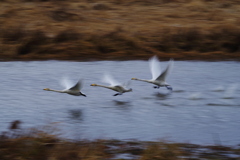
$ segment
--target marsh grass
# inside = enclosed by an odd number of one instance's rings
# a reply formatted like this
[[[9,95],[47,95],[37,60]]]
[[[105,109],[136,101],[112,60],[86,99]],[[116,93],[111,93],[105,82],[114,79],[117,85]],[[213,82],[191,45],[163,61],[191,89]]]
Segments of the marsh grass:
[[[72,0],[65,1],[59,0],[24,0],[20,1],[10,0],[1,1],[0,20],[0,58],[3,60],[61,59],[70,60],[106,60],[146,59],[156,53],[161,59],[170,59],[168,58],[183,59],[216,60],[239,60],[240,32],[239,24],[240,6],[240,1],[232,0],[226,2],[221,0],[173,0],[169,1],[163,0],[158,1],[152,0],[111,0],[107,1],[91,0],[76,1]]]
[[[237,160],[240,155],[240,150],[239,146],[232,146],[234,147],[220,145],[204,146],[187,143],[176,143],[165,141],[147,142],[132,140],[133,141],[117,140],[103,140],[103,139],[88,141],[90,140],[75,140],[60,138],[60,134],[56,123],[50,124],[45,126],[25,129],[21,126],[23,125],[21,121],[18,120],[11,123],[8,130],[0,134],[0,159],[3,160],[28,160],[85,160],[114,159],[125,160],[123,159],[142,160],[162,160],[191,159],[197,160],[198,159],[226,159]]]

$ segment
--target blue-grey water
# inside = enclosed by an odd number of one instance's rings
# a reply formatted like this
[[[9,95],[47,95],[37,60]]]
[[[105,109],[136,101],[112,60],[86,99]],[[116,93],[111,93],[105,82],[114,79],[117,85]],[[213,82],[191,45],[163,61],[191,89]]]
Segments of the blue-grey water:
[[[112,96],[116,92],[104,88],[89,86],[93,83],[103,84],[101,80],[104,73],[108,72],[120,82],[125,82],[134,77],[146,79],[151,79],[148,62],[146,61],[108,61],[86,62],[50,61],[33,61],[31,62],[0,62],[0,86],[1,90],[0,95],[0,131],[6,131],[11,121],[18,120],[22,121],[21,128],[27,128],[36,127],[41,129],[56,128],[60,136],[73,139],[94,139],[98,138],[111,139],[120,139],[127,140],[131,139],[142,140],[164,140],[178,142],[186,142],[202,144],[214,144],[218,143],[228,145],[235,145],[240,144],[240,88],[239,84],[240,76],[239,72],[240,68],[240,62],[212,62],[190,61],[175,61],[173,70],[166,81],[173,86],[173,91],[170,95],[166,88],[154,89],[152,84],[136,81],[131,81],[131,87],[134,91],[118,96]],[[67,94],[45,91],[42,88],[64,89],[60,82],[64,77],[68,77],[74,84],[80,79],[84,79],[84,83],[82,91],[88,97],[76,96],[72,96]],[[167,62],[161,62],[162,70],[167,64]]]

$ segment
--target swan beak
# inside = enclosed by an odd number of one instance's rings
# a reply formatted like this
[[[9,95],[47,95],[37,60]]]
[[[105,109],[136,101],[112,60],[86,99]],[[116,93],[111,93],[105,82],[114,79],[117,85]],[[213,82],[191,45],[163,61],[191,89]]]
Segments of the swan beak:
[[[138,78],[131,78],[131,80],[136,80]]]
[[[42,89],[48,91],[50,89],[48,88],[44,88],[46,89]]]
[[[92,84],[89,86],[98,86],[96,84]]]

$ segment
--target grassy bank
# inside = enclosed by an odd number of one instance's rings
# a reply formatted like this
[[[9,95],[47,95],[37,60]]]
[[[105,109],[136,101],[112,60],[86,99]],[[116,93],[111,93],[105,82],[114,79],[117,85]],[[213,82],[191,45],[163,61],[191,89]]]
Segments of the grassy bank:
[[[240,156],[240,150],[239,146],[233,147],[218,145],[206,146],[184,143],[176,143],[160,141],[156,142],[130,141],[108,140],[96,140],[92,141],[84,140],[68,140],[59,138],[54,132],[53,126],[49,126],[27,129],[20,129],[20,121],[13,121],[6,132],[2,132],[0,136],[0,159],[3,160],[108,160],[115,159],[122,160],[126,159],[139,160],[166,160],[189,159],[194,160],[201,159],[216,160],[214,159],[229,160],[227,159],[238,160]]]
[[[240,1],[236,0],[225,1],[221,0],[158,0],[81,0],[83,1],[71,0],[66,1],[60,0],[0,0],[0,60],[44,60],[48,59],[69,60],[77,60],[81,61],[90,60],[117,60],[140,59],[147,59],[154,54],[158,55],[162,59],[168,60],[169,58],[173,58],[177,60],[240,60]]]

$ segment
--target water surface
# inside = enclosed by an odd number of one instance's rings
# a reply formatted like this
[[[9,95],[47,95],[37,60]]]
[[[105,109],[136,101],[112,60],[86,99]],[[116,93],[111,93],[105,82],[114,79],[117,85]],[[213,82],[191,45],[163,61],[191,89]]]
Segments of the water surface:
[[[1,113],[0,120],[0,131],[5,131],[8,127],[10,122],[21,119],[23,128],[44,126],[47,125],[54,126],[60,130],[61,136],[74,139],[85,138],[89,139],[102,138],[149,140],[157,140],[161,139],[179,142],[186,142],[204,144],[210,144],[219,143],[229,145],[235,145],[240,143],[240,138],[239,134],[240,130],[240,98],[239,73],[240,63],[236,62],[212,62],[190,61],[176,61],[172,72],[166,81],[173,86],[173,91],[170,95],[166,88],[154,89],[152,84],[136,81],[131,81],[131,87],[134,92],[125,93],[120,96],[112,96],[116,92],[103,88],[93,87],[89,85],[93,83],[103,84],[101,80],[103,73],[108,72],[120,82],[125,82],[134,77],[146,79],[150,79],[151,75],[149,71],[149,66],[147,61],[110,61],[88,62],[46,61],[35,61],[31,62],[0,62],[1,77],[0,108]],[[44,91],[42,88],[63,89],[60,83],[64,77],[67,77],[74,83],[83,77],[84,83],[82,91],[88,97],[81,97],[53,92]],[[161,62],[162,70],[167,64],[167,62]]]

